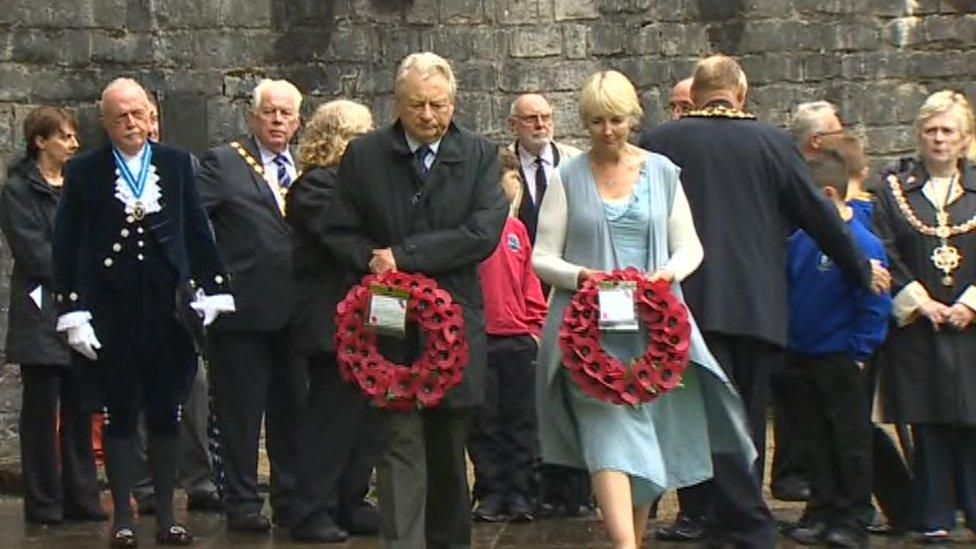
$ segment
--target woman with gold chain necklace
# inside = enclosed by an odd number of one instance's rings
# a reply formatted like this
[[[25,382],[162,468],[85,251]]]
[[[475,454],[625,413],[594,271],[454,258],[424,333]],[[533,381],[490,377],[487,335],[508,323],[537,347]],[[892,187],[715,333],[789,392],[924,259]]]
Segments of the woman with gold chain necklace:
[[[963,509],[969,529],[976,528],[976,321],[976,170],[972,163],[974,124],[972,108],[962,94],[946,90],[932,94],[921,107],[915,122],[919,159],[903,160],[899,168],[883,177],[873,222],[890,258],[893,281],[895,326],[885,345],[880,390],[882,420],[911,423],[916,449],[914,478],[915,524],[925,541],[944,541],[954,527],[957,502]]]

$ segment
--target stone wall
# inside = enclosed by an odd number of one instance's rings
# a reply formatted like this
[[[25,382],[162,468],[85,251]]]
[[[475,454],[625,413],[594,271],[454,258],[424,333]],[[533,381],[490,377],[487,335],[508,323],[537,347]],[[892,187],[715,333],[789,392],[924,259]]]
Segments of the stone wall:
[[[867,137],[871,155],[884,160],[912,150],[908,127],[921,100],[932,91],[950,86],[976,95],[976,0],[183,0],[1,0],[0,19],[0,172],[22,146],[20,122],[31,107],[51,102],[77,110],[85,146],[100,142],[95,101],[100,88],[114,76],[132,75],[160,99],[164,139],[197,152],[245,130],[243,112],[248,93],[258,79],[267,76],[291,78],[309,97],[306,112],[320,101],[340,95],[361,99],[373,107],[379,121],[391,119],[392,70],[404,54],[426,48],[452,60],[460,83],[457,116],[463,123],[500,140],[505,138],[505,119],[511,99],[522,91],[543,91],[557,104],[559,132],[576,141],[582,137],[575,113],[575,92],[585,75],[608,66],[626,72],[641,90],[649,125],[663,119],[669,85],[688,74],[697,57],[716,50],[739,56],[752,83],[747,108],[766,121],[784,125],[789,111],[799,102],[825,98],[838,103],[846,120]],[[18,403],[8,396],[13,382],[5,381],[7,394],[0,394],[0,455],[16,447],[3,441]]]

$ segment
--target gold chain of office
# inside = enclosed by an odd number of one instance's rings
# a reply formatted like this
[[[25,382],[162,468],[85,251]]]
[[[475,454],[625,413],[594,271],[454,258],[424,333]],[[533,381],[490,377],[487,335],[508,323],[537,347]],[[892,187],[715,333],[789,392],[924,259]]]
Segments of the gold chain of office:
[[[723,105],[717,105],[691,111],[683,117],[718,117],[740,119],[756,119],[755,115]]]
[[[963,256],[957,247],[948,243],[950,237],[970,232],[976,229],[976,214],[966,222],[958,225],[949,225],[950,217],[946,209],[949,196],[955,183],[955,176],[951,181],[945,202],[937,208],[936,218],[937,222],[936,226],[927,225],[920,220],[906,198],[900,181],[893,173],[886,179],[898,207],[910,226],[920,233],[940,238],[940,245],[933,249],[930,259],[934,266],[943,273],[942,284],[946,286],[951,286],[955,283],[952,274],[959,266]]]

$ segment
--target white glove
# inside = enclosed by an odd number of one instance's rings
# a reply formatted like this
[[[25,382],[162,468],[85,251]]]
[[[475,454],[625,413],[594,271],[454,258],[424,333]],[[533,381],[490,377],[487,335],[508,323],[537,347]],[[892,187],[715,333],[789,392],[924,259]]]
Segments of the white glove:
[[[67,340],[70,347],[90,360],[97,360],[96,350],[102,347],[96,336],[93,327],[89,321],[84,323],[67,329]]]
[[[228,294],[218,294],[211,296],[207,296],[202,290],[198,290],[190,306],[199,314],[203,321],[203,326],[209,326],[222,313],[236,311],[235,303],[232,295]]]

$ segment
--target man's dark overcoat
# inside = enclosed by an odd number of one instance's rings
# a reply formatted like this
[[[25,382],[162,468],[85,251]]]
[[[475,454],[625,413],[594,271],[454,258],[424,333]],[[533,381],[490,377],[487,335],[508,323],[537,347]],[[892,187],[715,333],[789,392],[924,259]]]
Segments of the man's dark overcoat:
[[[415,158],[409,149],[401,126],[398,122],[372,132],[350,143],[339,166],[339,182],[326,242],[345,267],[360,275],[366,274],[373,249],[392,247],[398,271],[422,273],[433,278],[462,305],[470,351],[470,358],[461,384],[448,392],[443,406],[454,408],[475,407],[481,402],[485,363],[485,338],[481,289],[477,271],[478,264],[493,252],[498,243],[509,207],[500,186],[497,147],[487,140],[452,123],[442,139],[434,162],[426,174],[420,176]]]
[[[191,157],[187,152],[150,142],[161,195],[161,210],[139,219],[125,213],[124,205],[115,195],[116,165],[109,145],[76,156],[66,164],[64,194],[58,209],[53,248],[55,267],[55,290],[60,312],[90,311],[94,330],[102,346],[92,370],[98,380],[102,402],[122,399],[139,387],[148,406],[166,406],[184,402],[197,365],[196,354],[186,329],[177,319],[176,296],[179,284],[189,283],[204,290],[209,295],[228,293],[227,280],[195,187]]]
[[[839,266],[867,286],[870,279],[870,268],[867,260],[856,247],[835,208],[813,184],[804,160],[788,135],[778,129],[750,118],[719,116],[687,116],[649,130],[642,136],[641,147],[665,155],[682,169],[681,179],[705,253],[702,266],[682,283],[688,305],[703,331],[736,336],[748,336],[780,346],[786,345],[788,322],[786,264],[786,237],[797,227],[806,230]]]
[[[7,362],[20,364],[71,365],[70,351],[64,336],[55,331],[58,313],[54,297],[54,274],[52,252],[55,218],[61,190],[51,186],[43,179],[34,160],[26,157],[10,168],[7,178],[0,193],[0,224],[14,260],[10,284],[9,316],[5,350]],[[38,286],[42,288],[40,309],[29,295]]]

